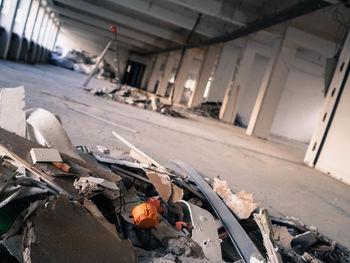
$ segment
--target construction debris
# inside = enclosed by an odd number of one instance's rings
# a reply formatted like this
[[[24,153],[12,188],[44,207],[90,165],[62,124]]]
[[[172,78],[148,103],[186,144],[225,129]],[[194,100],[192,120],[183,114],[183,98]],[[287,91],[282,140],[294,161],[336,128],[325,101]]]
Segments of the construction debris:
[[[256,211],[258,204],[254,202],[252,195],[244,192],[233,194],[226,182],[215,178],[211,187],[198,172],[188,165],[178,161],[174,162],[185,172],[179,173],[166,168],[115,132],[114,136],[129,148],[130,152],[98,146],[91,150],[84,147],[74,148],[61,125],[52,125],[50,137],[42,128],[49,124],[43,124],[37,115],[35,121],[27,117],[26,124],[17,127],[31,127],[36,129],[35,137],[30,131],[25,138],[0,128],[0,262],[7,262],[160,262],[179,263],[202,262],[350,262],[350,251],[320,234],[315,227],[309,227],[293,218],[275,218],[270,216],[265,208]],[[62,160],[52,159],[32,158],[30,153],[33,149],[43,151],[57,151]],[[32,113],[45,111],[41,109],[28,110]],[[50,115],[45,114],[41,120],[44,123]],[[62,148],[62,137],[66,145]]]
[[[33,165],[34,164],[38,162],[62,162],[62,159],[57,149],[43,148],[32,148],[30,151],[31,157],[33,161]]]
[[[88,75],[92,72],[97,59],[97,55],[91,55],[85,51],[72,49],[70,50],[63,50],[57,46],[56,49],[52,52],[50,57],[49,62],[55,65],[81,73]],[[97,78],[105,80],[109,80],[111,82],[115,82],[115,72],[112,66],[104,59],[100,65],[99,65],[97,73]]]
[[[217,119],[219,118],[219,114],[222,103],[220,102],[203,102],[199,105],[191,108],[189,108],[186,110],[190,112],[201,116],[208,117],[212,118]]]
[[[15,88],[0,89],[0,126],[7,130],[15,133],[20,136],[24,137],[26,133],[26,128],[25,115],[23,114],[23,110],[25,105],[24,101],[25,95],[25,91],[23,86]]]
[[[214,178],[213,183],[213,189],[223,200],[226,204],[235,214],[239,219],[247,219],[256,208],[258,208],[259,204],[254,202],[252,194],[248,194],[243,190],[237,193],[238,194],[233,194],[228,185],[226,181],[221,180],[218,178]]]
[[[152,93],[126,85],[122,85],[121,88],[112,88],[92,89],[88,92],[93,95],[99,96],[119,102],[158,112],[165,115],[176,117],[185,117],[180,113],[172,108],[170,98],[162,98]]]

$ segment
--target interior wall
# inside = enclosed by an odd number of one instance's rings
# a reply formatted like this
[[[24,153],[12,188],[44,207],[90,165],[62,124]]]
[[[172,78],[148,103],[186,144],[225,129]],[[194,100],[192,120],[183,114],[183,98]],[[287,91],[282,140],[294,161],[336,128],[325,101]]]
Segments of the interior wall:
[[[87,51],[91,55],[100,55],[103,50],[108,42],[108,40],[101,37],[99,41],[98,35],[96,38],[88,37],[90,35],[87,33],[79,33],[75,31],[72,31],[64,27],[62,27],[59,35],[57,41],[56,45],[61,47],[65,49],[75,49]],[[128,50],[123,48],[119,47],[120,71],[121,76],[123,76],[125,69],[128,57]],[[111,51],[108,51],[105,57],[106,61],[114,67],[114,61],[115,53]]]
[[[258,54],[256,54],[253,65],[251,70],[252,74],[250,76],[244,93],[242,97],[242,103],[239,104],[238,113],[244,125],[248,125],[251,114],[259,91],[260,87],[266,68],[268,62],[268,58]]]
[[[315,74],[312,74],[296,68],[291,68],[288,77],[287,82],[284,88],[282,95],[272,127],[271,132],[272,134],[284,137],[306,143],[310,141],[314,130],[315,130],[320,111],[324,100],[323,89],[324,91],[324,78]]]
[[[331,125],[318,160],[316,164],[316,168],[330,174],[338,179],[343,181],[348,184],[350,184],[350,175],[348,165],[350,162],[350,142],[349,138],[350,130],[350,120],[349,116],[350,108],[350,79],[348,76],[347,82],[344,87],[342,95],[337,108]]]

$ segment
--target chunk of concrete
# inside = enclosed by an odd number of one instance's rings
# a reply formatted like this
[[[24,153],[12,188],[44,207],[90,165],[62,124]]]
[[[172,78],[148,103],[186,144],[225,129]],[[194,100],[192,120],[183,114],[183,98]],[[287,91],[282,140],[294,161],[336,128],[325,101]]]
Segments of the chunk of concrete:
[[[38,162],[63,162],[62,158],[61,158],[60,154],[57,149],[51,148],[32,148],[30,151],[30,153],[33,163],[34,164]]]

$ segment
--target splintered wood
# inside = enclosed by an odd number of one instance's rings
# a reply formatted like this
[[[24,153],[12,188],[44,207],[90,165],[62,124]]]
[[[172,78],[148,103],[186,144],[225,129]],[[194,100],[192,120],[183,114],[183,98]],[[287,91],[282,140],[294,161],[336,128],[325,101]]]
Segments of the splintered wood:
[[[221,180],[217,178],[214,178],[213,186],[213,190],[221,197],[226,204],[234,213],[239,219],[245,219],[249,217],[252,212],[260,205],[254,202],[252,194],[247,193],[243,190],[236,194],[233,194],[226,181]]]

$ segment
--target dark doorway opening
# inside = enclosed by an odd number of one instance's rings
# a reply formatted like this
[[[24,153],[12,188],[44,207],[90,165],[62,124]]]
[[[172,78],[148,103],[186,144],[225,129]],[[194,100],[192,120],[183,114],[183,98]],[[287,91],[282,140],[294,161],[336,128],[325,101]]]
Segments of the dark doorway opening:
[[[146,66],[145,64],[139,63],[134,61],[128,60],[127,63],[124,76],[122,82],[122,83],[133,87],[140,88],[141,88],[141,83],[144,73]]]

